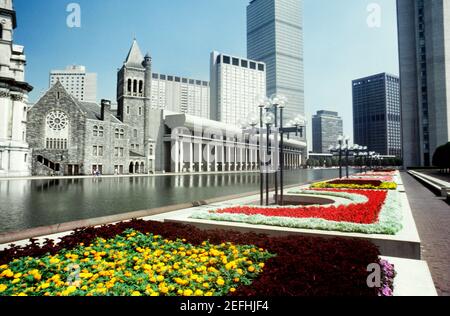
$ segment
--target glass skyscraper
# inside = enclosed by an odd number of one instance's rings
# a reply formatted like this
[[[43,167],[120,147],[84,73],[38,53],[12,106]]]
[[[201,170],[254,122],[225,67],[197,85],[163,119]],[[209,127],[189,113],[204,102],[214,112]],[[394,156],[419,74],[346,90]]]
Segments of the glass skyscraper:
[[[312,116],[312,125],[313,147],[313,153],[329,153],[329,147],[336,145],[338,136],[343,136],[343,120],[339,116],[337,112],[322,110],[317,112],[317,114]]]
[[[368,147],[369,151],[373,151],[379,154],[401,157],[401,123],[400,106],[399,77],[383,73],[359,79],[353,81],[353,109],[354,131],[354,143]]]
[[[266,63],[267,69],[267,94],[269,96],[275,93],[287,96],[289,102],[285,111],[286,115],[286,119],[293,119],[299,114],[304,115],[304,82],[303,49],[302,4],[302,0],[252,0],[247,8],[247,50],[248,58]]]

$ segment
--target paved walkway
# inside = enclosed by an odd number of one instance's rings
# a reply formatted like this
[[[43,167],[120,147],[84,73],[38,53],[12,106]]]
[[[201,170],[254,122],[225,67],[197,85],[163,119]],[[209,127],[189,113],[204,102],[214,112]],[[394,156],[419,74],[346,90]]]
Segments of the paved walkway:
[[[402,172],[402,177],[411,207],[416,223],[422,243],[422,260],[426,260],[430,268],[435,285],[440,296],[450,296],[450,207],[442,198],[438,197],[411,176]]]

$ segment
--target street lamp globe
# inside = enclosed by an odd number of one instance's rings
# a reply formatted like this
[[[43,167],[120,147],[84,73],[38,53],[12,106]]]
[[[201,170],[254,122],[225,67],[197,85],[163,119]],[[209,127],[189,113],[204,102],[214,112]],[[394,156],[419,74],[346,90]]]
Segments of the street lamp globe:
[[[266,113],[263,117],[263,123],[267,125],[272,125],[275,121],[275,117],[273,113],[270,112]]]
[[[248,116],[248,120],[247,120],[250,125],[250,126],[255,127],[257,125],[258,125],[259,120],[259,116],[254,112],[251,112]]]
[[[265,96],[260,96],[256,98],[256,104],[257,104],[259,108],[265,108],[270,107],[271,103],[269,99]]]

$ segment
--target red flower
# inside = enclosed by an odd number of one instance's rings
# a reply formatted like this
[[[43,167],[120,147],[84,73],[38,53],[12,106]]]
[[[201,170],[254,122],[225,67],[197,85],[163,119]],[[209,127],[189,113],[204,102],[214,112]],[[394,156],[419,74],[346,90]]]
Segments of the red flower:
[[[364,195],[368,198],[368,202],[364,203],[347,205],[333,206],[292,207],[269,208],[248,206],[228,208],[217,211],[217,213],[223,213],[272,216],[298,218],[317,218],[339,222],[349,222],[361,224],[372,224],[377,222],[379,215],[388,193],[386,190],[342,190],[328,189],[330,190],[321,189],[320,191],[324,191],[345,192]]]

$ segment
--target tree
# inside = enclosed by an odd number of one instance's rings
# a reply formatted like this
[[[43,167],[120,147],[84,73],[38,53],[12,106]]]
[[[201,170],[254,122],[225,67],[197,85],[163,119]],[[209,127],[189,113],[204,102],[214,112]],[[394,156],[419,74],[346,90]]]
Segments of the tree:
[[[435,167],[437,167],[442,170],[445,170],[445,172],[449,172],[450,168],[450,142],[448,142],[448,143],[437,148],[433,156],[433,160],[432,162]]]

